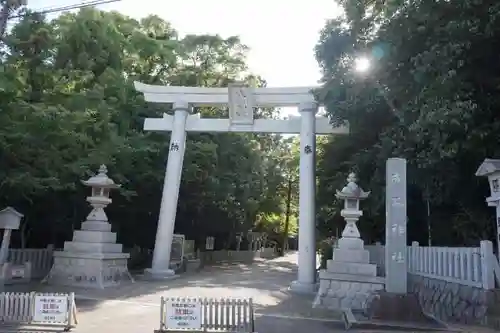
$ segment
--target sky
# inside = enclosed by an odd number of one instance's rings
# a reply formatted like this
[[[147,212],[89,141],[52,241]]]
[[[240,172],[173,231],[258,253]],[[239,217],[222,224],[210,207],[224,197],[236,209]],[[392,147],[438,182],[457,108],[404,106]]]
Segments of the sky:
[[[138,19],[151,14],[155,14],[172,23],[173,27],[181,34],[218,34],[224,37],[237,35],[245,45],[249,46],[248,63],[251,72],[262,76],[268,83],[268,87],[316,86],[320,77],[320,71],[314,55],[314,48],[319,38],[319,33],[327,19],[333,18],[339,15],[339,9],[334,0],[298,0],[294,1],[284,0],[181,0],[177,1],[153,0],[123,0],[119,2],[99,6],[100,9],[115,10]],[[83,0],[28,0],[28,6],[34,10],[80,3]],[[160,2],[166,5],[159,6]]]

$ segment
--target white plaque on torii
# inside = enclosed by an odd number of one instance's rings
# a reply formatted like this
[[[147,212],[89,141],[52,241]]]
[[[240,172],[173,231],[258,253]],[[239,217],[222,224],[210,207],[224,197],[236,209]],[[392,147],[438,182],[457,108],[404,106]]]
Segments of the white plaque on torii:
[[[253,125],[254,121],[254,110],[255,104],[254,95],[252,89],[240,83],[231,83],[228,88],[229,98],[229,113],[230,123],[233,125]]]

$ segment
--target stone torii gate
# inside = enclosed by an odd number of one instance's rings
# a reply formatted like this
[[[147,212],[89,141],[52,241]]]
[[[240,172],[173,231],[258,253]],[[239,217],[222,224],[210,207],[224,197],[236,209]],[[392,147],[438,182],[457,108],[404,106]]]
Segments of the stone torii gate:
[[[315,285],[316,271],[315,234],[315,136],[323,134],[347,134],[349,131],[347,127],[332,128],[327,118],[315,118],[318,106],[311,92],[314,87],[288,88],[250,88],[238,83],[232,84],[227,88],[212,88],[146,85],[135,81],[135,89],[143,93],[146,101],[156,103],[173,103],[174,116],[164,114],[162,118],[146,118],[144,125],[145,131],[171,131],[170,148],[165,174],[152,267],[145,272],[152,278],[169,278],[174,276],[174,272],[169,269],[170,256],[185,149],[186,132],[251,132],[300,134],[299,222],[299,244],[298,277],[291,285],[291,289],[297,291],[312,291]],[[267,119],[254,119],[254,107],[286,107],[288,106],[298,106],[301,116],[287,120]],[[229,104],[229,119],[202,119],[199,114],[190,114],[190,106],[225,106]]]

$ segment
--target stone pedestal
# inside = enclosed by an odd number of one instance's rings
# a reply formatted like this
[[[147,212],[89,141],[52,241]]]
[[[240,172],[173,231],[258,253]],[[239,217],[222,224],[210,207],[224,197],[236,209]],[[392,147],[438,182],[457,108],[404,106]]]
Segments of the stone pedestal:
[[[335,248],[333,254],[333,259],[327,261],[327,269],[319,271],[320,286],[314,302],[314,307],[323,307],[333,309],[363,309],[371,294],[384,289],[384,278],[376,277],[376,264],[369,264],[369,252],[363,248],[362,242],[361,247],[357,249],[351,249]]]
[[[111,224],[104,222],[87,221],[82,224],[82,230],[75,231],[73,237],[73,241],[66,241],[64,247],[64,251],[54,251],[54,263],[47,279],[49,284],[97,288],[104,288],[117,286],[123,281],[130,281],[131,277],[128,271],[127,265],[127,261],[130,256],[128,253],[122,253],[122,245],[116,243],[116,233],[111,232]]]
[[[63,251],[54,251],[54,264],[46,280],[50,284],[96,288],[103,288],[117,286],[123,281],[132,280],[127,267],[127,260],[131,256],[127,253],[122,253],[122,245],[116,243],[116,233],[111,232],[111,226],[105,213],[104,208],[113,201],[109,197],[110,189],[115,189],[120,187],[111,179],[107,177],[107,169],[105,165],[101,165],[97,174],[86,181],[82,181],[83,184],[92,188],[92,193],[87,199],[92,209],[85,222],[83,222],[81,230],[74,231],[73,240],[65,242]]]

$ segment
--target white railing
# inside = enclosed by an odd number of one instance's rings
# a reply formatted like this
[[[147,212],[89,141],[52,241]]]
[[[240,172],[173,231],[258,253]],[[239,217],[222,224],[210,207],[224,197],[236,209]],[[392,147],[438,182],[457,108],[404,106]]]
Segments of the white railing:
[[[227,299],[221,298],[203,298],[171,297],[169,298],[161,297],[160,310],[160,329],[154,331],[166,333],[170,332],[174,333],[179,332],[232,332],[251,333],[255,332],[254,325],[254,308],[252,298],[242,298],[244,299],[234,298]],[[169,314],[175,309],[173,305],[177,303],[181,305],[190,305],[194,307],[198,306],[201,313],[199,325],[201,329],[179,329],[175,327],[169,327],[171,320],[169,322]],[[179,305],[174,306],[179,308]]]
[[[495,277],[500,285],[500,266],[493,252],[493,244],[489,241],[481,241],[479,247],[470,248],[460,247],[423,247],[419,246],[418,242],[413,242],[412,245],[407,247],[407,255],[408,273],[420,276],[476,287],[487,289],[491,289],[495,287]],[[385,268],[385,247],[380,244],[365,246],[370,253],[370,262],[379,266],[382,273]]]
[[[365,245],[365,249],[370,253],[370,263],[372,264],[376,264],[379,271],[381,272],[380,275],[384,275],[385,273],[385,246],[380,243],[381,242],[376,242],[375,244],[371,245]]]
[[[65,294],[53,293],[8,293],[0,292],[0,322],[2,326],[11,324],[14,332],[22,331],[33,332],[44,332],[48,328],[55,328],[59,327],[64,328],[64,332],[68,332],[77,324],[75,300],[74,293]],[[66,303],[66,306],[56,306],[56,311],[51,314],[46,314],[44,306],[48,305],[53,306],[55,301],[60,305]],[[1,332],[10,331],[7,325],[7,330]],[[24,328],[19,330],[19,325]]]
[[[47,248],[41,249],[9,249],[8,253],[7,262],[8,262],[14,265],[22,265],[27,262],[31,262],[31,278],[42,278],[46,276],[49,272],[52,266],[53,258],[53,246],[48,246]]]
[[[370,255],[370,263],[378,265],[377,266],[377,275],[381,276],[385,275],[385,247],[379,243],[374,244],[376,245],[369,245],[365,246],[365,249],[369,251]]]
[[[489,261],[492,263],[492,267],[493,275],[495,278],[497,285],[500,286],[500,258],[498,258],[493,255],[492,254],[492,259]],[[490,282],[494,285],[494,283],[495,281]],[[490,246],[493,248],[493,245]]]
[[[483,264],[480,247],[470,248],[460,247],[420,247],[416,241],[408,249],[407,253],[408,269],[409,273],[431,278],[477,287],[483,287],[482,272],[482,266]]]

